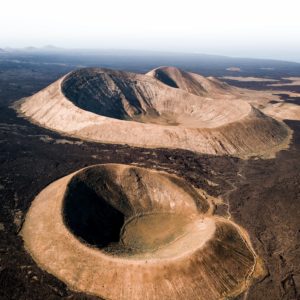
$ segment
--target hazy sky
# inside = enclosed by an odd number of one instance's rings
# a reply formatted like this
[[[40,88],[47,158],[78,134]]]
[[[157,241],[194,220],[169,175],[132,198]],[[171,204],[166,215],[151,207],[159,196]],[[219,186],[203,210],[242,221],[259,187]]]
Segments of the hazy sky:
[[[300,0],[204,0],[172,0],[153,0],[149,1],[137,0],[41,0],[2,0],[0,8],[0,47],[15,47],[53,45],[62,47],[91,48],[106,48],[160,50],[180,52],[192,52],[251,57],[266,57],[300,61]]]

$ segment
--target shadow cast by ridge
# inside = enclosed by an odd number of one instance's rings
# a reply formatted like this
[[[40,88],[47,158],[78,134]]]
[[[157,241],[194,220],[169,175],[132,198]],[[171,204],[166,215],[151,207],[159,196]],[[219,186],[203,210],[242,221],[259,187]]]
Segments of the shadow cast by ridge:
[[[121,229],[124,223],[124,215],[110,204],[105,198],[98,193],[86,183],[77,178],[76,178],[69,184],[64,203],[64,221],[75,236],[87,243],[93,246],[100,248],[106,247],[112,243],[116,243],[119,242]]]

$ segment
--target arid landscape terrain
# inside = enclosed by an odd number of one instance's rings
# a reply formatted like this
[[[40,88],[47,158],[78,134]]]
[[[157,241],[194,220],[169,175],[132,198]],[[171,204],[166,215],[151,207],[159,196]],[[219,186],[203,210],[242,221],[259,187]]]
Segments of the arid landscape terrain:
[[[249,300],[272,299],[296,300],[300,297],[300,64],[267,60],[234,59],[214,56],[137,53],[70,53],[4,52],[0,56],[0,196],[0,299],[230,299]]]

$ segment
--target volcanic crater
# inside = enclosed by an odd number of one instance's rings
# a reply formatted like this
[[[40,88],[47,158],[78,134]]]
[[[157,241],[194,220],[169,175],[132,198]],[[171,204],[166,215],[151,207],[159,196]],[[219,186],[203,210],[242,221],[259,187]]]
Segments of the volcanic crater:
[[[254,155],[272,154],[286,146],[289,141],[290,133],[287,127],[281,122],[266,115],[243,99],[242,94],[232,87],[214,78],[206,78],[197,74],[185,72],[176,68],[162,67],[153,70],[145,75],[99,68],[75,70],[38,93],[21,101],[18,106],[19,111],[34,122],[51,129],[70,135],[93,141],[126,144],[144,147],[180,148],[201,153],[222,155],[227,154],[242,157]]]
[[[252,248],[249,238],[244,229],[231,221],[213,214],[214,203],[205,192],[197,189],[175,175],[127,165],[107,164],[85,168],[56,181],[42,191],[32,203],[22,230],[25,246],[42,268],[53,274],[75,289],[110,299],[208,299],[220,299],[241,294],[260,274],[261,264]]]

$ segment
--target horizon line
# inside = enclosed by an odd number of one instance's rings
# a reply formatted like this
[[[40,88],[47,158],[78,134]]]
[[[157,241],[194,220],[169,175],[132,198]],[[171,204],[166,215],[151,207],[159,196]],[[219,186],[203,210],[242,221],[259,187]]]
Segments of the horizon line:
[[[198,51],[174,51],[170,50],[148,49],[121,48],[111,47],[106,48],[100,47],[63,47],[50,44],[48,44],[41,46],[33,46],[29,45],[29,46],[18,47],[4,46],[0,46],[0,50],[3,50],[8,53],[11,51],[24,51],[28,52],[38,50],[46,52],[47,50],[50,52],[68,51],[113,51],[136,52],[141,52],[141,53],[145,52],[161,54],[167,54],[188,55],[196,55],[211,56],[227,58],[238,59],[263,60],[275,61],[295,63],[300,64],[300,58],[298,60],[267,57],[262,57],[242,55],[230,55],[211,53],[206,53]]]

